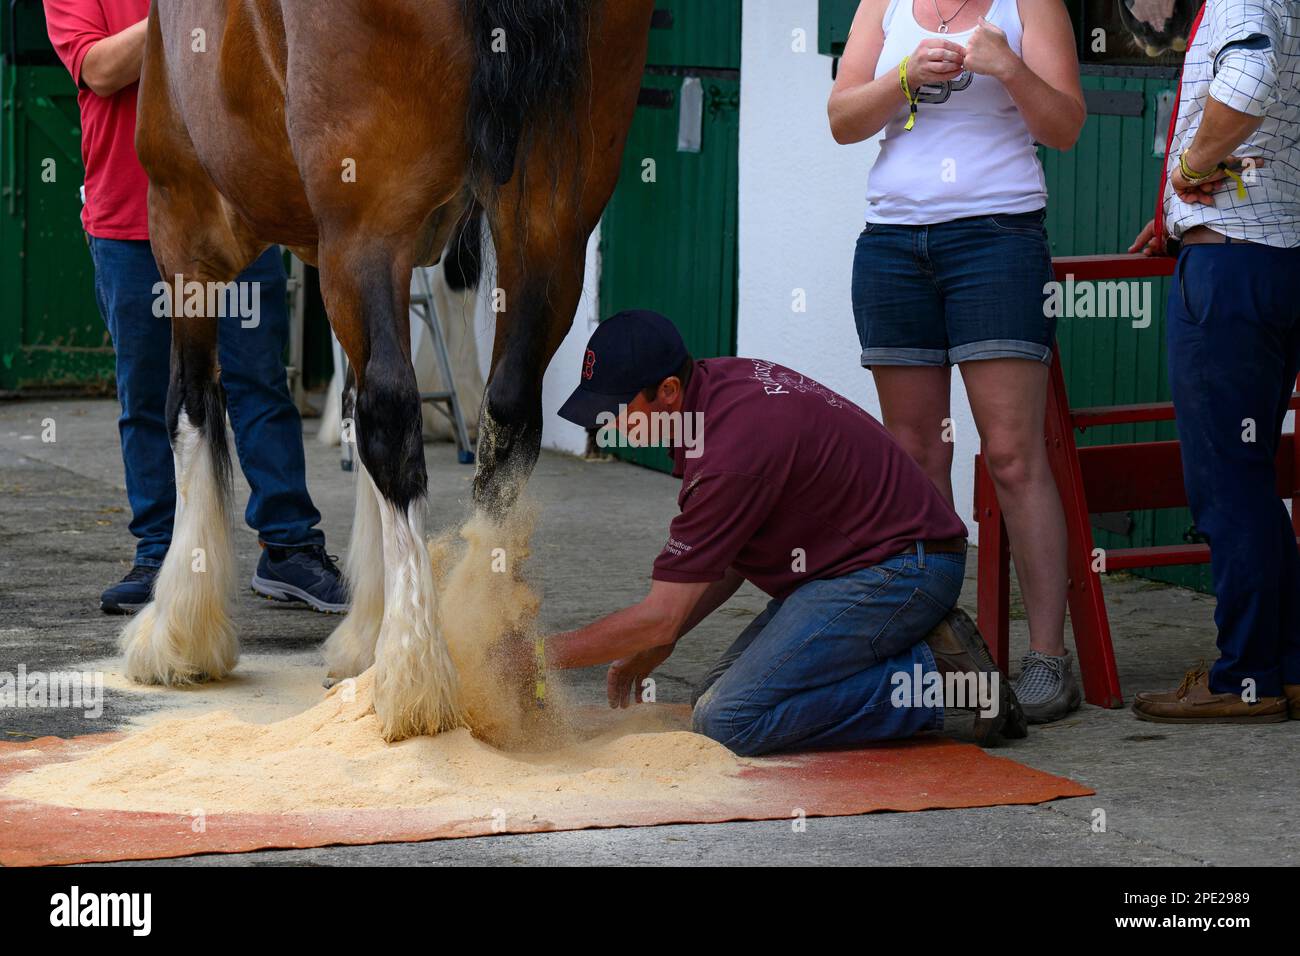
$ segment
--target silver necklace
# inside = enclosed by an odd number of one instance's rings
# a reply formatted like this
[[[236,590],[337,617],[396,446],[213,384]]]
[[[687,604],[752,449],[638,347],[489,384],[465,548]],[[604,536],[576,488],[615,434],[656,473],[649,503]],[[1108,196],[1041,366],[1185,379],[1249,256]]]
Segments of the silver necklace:
[[[938,32],[942,34],[947,34],[949,29],[948,24],[957,18],[966,5],[971,1],[969,0],[964,0],[951,17],[945,19],[940,12],[938,4],[938,0],[933,0],[936,13],[940,21]]]

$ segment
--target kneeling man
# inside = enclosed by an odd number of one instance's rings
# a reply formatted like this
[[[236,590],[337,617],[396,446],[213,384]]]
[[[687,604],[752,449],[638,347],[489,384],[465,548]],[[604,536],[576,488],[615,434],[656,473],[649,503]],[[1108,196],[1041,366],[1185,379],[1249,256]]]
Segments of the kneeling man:
[[[651,590],[641,602],[572,632],[550,636],[543,647],[547,668],[574,668],[609,662],[608,691],[610,706],[625,706],[640,693],[643,679],[671,655],[677,641],[749,580],[773,598],[712,668],[695,696],[694,728],[742,755],[906,737],[942,726],[943,706],[917,686],[953,674],[994,690],[984,699],[964,702],[977,716],[976,739],[1024,735],[1024,718],[969,618],[953,610],[963,584],[966,527],[921,470],[870,415],[823,385],[775,363],[745,358],[691,359],[673,323],[654,312],[625,312],[601,324],[585,352],[581,383],[559,413],[581,426],[615,428],[635,442],[638,432],[666,422],[675,476],[682,478],[679,508],[653,569]]]

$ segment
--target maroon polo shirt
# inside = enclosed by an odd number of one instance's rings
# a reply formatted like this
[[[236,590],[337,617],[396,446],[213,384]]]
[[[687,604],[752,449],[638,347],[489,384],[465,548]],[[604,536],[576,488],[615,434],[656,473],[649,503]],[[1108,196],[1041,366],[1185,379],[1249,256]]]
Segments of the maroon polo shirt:
[[[775,598],[784,598],[808,581],[838,577],[882,562],[914,542],[967,536],[964,524],[920,468],[869,413],[814,380],[785,367],[758,359],[720,358],[697,361],[684,398],[684,413],[698,413],[701,453],[692,458],[681,441],[673,447],[674,475],[682,478],[678,514],[671,523],[668,542],[654,563],[653,579],[674,582],[709,582],[721,579],[729,567]]]

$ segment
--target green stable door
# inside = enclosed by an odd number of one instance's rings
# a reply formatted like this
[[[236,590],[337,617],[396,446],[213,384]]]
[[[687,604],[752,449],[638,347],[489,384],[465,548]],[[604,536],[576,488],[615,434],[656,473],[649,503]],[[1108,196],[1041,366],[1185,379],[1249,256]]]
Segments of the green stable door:
[[[81,133],[76,87],[49,45],[40,0],[7,0],[0,28],[0,329],[0,392],[52,387],[103,388],[111,387],[114,363],[107,332],[96,305],[92,264],[80,220],[80,190],[84,175],[81,157]]]
[[[735,354],[737,302],[737,233],[740,25],[740,0],[661,0],[655,12],[646,73],[622,163],[619,182],[602,222],[599,306],[602,318],[626,309],[643,308],[662,312],[677,324],[692,355],[698,358]],[[623,459],[667,472],[671,466],[666,452],[660,448],[614,450]]]

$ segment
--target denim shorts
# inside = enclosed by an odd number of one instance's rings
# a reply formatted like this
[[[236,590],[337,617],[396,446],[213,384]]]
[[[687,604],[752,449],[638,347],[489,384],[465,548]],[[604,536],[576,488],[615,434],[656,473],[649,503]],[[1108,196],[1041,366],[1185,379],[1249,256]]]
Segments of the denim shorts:
[[[1055,335],[1055,317],[1047,315],[1045,285],[1054,279],[1043,211],[971,217],[925,226],[868,223],[858,239],[852,277],[853,307],[862,350],[861,365],[949,366],[972,360],[1015,358],[1050,363]]]

